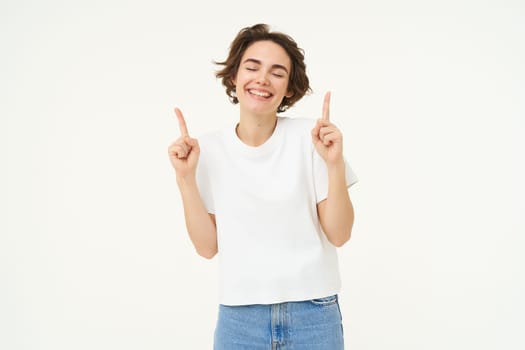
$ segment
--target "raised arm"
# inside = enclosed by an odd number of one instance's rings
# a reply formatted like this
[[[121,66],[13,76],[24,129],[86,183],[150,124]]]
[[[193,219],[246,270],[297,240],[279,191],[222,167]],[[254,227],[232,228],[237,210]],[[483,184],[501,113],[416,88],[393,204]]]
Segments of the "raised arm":
[[[347,190],[344,158],[342,152],[343,143],[341,131],[334,124],[330,123],[329,114],[330,93],[328,92],[324,98],[322,118],[318,120],[316,125],[312,131],[312,141],[317,151],[326,163],[328,174],[328,194],[326,199],[317,204],[317,208],[320,224],[329,241],[336,246],[340,247],[350,239],[354,220],[354,209]]]
[[[177,183],[181,196],[183,204],[186,226],[191,240],[198,254],[208,259],[214,257],[218,251],[215,219],[214,215],[207,212],[199,192],[196,179],[196,169],[200,152],[198,140],[190,137],[187,129],[186,122],[182,113],[178,108],[175,108],[175,113],[178,119],[180,132],[180,137],[168,147],[168,152],[170,161],[176,172]]]

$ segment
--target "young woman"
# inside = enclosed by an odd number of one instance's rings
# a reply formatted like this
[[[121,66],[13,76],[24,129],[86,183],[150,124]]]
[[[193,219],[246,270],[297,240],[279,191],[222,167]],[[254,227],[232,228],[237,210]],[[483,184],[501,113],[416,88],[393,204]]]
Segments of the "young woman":
[[[303,52],[292,38],[282,33],[269,31],[268,25],[260,24],[241,30],[232,43],[226,61],[216,63],[223,68],[215,74],[221,79],[232,102],[239,105],[240,115],[239,122],[226,130],[207,134],[198,140],[190,137],[182,111],[175,109],[182,135],[169,148],[169,156],[176,173],[177,183],[182,197],[187,231],[199,255],[210,259],[219,253],[220,301],[214,344],[216,350],[266,349],[335,350],[343,349],[343,328],[337,293],[341,286],[336,248],[349,241],[354,220],[354,210],[347,189],[358,180],[343,157],[342,133],[330,120],[329,111],[330,93],[325,95],[321,118],[317,120],[302,118],[286,118],[278,115],[303,97],[310,89]]]

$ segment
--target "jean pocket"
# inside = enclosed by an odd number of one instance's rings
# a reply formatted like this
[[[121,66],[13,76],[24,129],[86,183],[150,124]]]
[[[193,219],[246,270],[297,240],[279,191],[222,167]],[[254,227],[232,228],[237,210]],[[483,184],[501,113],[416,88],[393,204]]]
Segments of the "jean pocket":
[[[313,304],[322,306],[326,306],[334,304],[336,304],[338,299],[337,296],[337,294],[331,296],[320,298],[311,299],[310,302]]]

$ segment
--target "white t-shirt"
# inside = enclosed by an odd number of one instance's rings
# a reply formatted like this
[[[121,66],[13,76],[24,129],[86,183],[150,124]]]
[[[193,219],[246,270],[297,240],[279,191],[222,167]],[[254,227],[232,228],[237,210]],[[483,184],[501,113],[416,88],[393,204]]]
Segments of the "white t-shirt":
[[[219,266],[219,303],[227,305],[265,304],[304,300],[323,297],[337,293],[341,285],[336,247],[328,241],[319,224],[316,205],[327,197],[328,179],[325,163],[313,146],[311,133],[316,121],[312,119],[278,117],[276,127],[272,135],[263,145],[256,147],[246,145],[236,136],[234,124],[226,130],[207,134],[199,138],[201,152],[197,170],[197,180],[201,197],[209,213],[215,214],[217,230]],[[357,182],[357,177],[346,163],[346,181],[348,187]]]

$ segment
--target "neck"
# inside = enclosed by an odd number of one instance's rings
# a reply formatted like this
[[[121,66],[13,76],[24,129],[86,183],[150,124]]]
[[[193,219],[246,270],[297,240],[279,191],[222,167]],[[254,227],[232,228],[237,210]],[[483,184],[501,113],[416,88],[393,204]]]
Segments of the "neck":
[[[237,125],[236,132],[239,139],[249,146],[259,146],[265,143],[272,135],[275,129],[277,121],[277,114],[264,115],[260,115],[241,113],[239,125]]]

